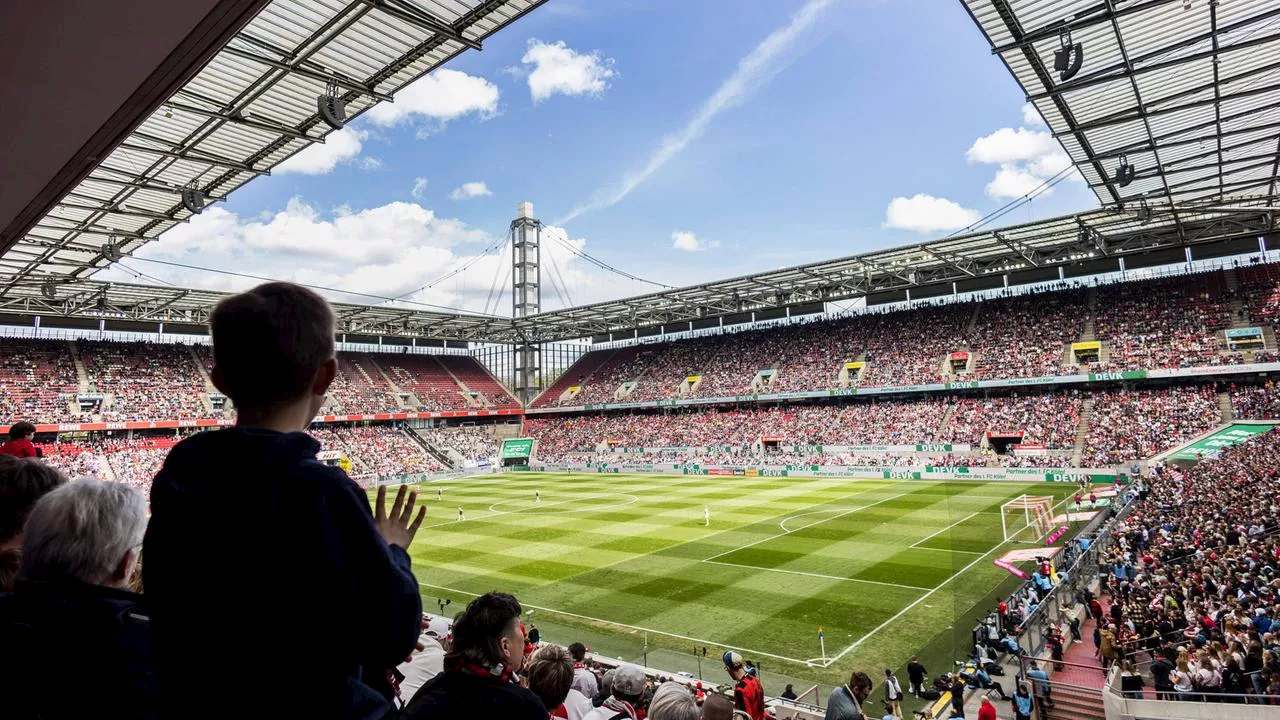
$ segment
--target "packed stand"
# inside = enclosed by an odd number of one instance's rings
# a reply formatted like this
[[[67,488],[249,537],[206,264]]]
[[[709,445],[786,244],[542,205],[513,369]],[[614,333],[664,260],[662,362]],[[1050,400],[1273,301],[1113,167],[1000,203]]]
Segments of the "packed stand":
[[[202,398],[207,392],[203,376],[195,363],[189,346],[168,344],[78,340],[77,348],[88,375],[91,389],[113,397],[102,410],[103,420],[118,421],[161,419],[189,419],[206,417],[211,413]]]
[[[499,454],[499,443],[485,431],[477,428],[460,427],[458,428],[422,428],[413,431],[429,444],[445,452],[452,451],[471,465],[482,464],[490,464]]]
[[[1048,448],[1069,448],[1074,446],[1084,396],[1076,391],[982,398],[965,398],[957,400],[949,421],[941,437],[949,442],[978,445],[987,431],[1023,432],[1022,444],[1044,444]]]
[[[1087,312],[1084,289],[1057,289],[1050,291],[980,302],[976,324],[968,349],[977,354],[976,367],[965,379],[978,380],[1044,377],[1076,373],[1078,369],[1074,364],[1064,365],[1063,358],[1067,345],[1078,340],[1082,333]]]
[[[1116,542],[1105,559],[1106,590],[1111,598],[1109,611],[1100,623],[1105,640],[1100,652],[1105,666],[1120,660],[1148,664],[1157,699],[1274,704],[1275,699],[1254,699],[1253,695],[1280,695],[1280,636],[1275,619],[1280,611],[1280,548],[1274,500],[1280,493],[1280,434],[1272,430],[1183,470],[1172,466],[1156,468],[1147,494],[1115,531]],[[1141,683],[1136,683],[1135,697],[1142,697]]]
[[[1234,417],[1241,420],[1260,419],[1275,419],[1280,418],[1280,387],[1272,380],[1267,380],[1263,386],[1238,386],[1232,385],[1229,390]]]
[[[5,338],[2,343],[3,350],[0,354],[0,421],[30,418],[39,423],[72,422],[88,419],[86,415],[71,409],[75,393],[79,392],[79,383],[69,344],[63,341]]]
[[[351,475],[399,476],[444,470],[443,465],[430,455],[401,429],[389,426],[351,427],[329,426],[313,426],[307,432],[320,442],[323,450],[335,450],[343,453],[353,464]]]
[[[337,373],[328,391],[328,401],[322,408],[323,412],[335,414],[368,414],[398,410],[399,406],[388,383],[372,364],[366,353],[344,353],[337,354]]]
[[[478,360],[469,356],[461,355],[439,355],[436,360],[460,383],[476,394],[477,400],[481,406],[494,409],[518,408],[519,404],[488,371]]]
[[[1246,310],[1253,321],[1274,326],[1280,316],[1280,263],[1264,263],[1247,265],[1236,270],[1240,288]]]
[[[1223,343],[1216,332],[1231,325],[1228,293],[1222,272],[1211,272],[1098,287],[1096,330],[1099,339],[1107,342],[1109,362],[1099,369],[1117,371],[1161,369],[1223,364]]]
[[[1181,442],[1204,432],[1221,423],[1221,413],[1217,403],[1217,394],[1212,386],[1167,388],[1155,390],[1122,390],[1094,392],[1093,412],[1084,450],[1083,465],[1089,467],[1106,467],[1148,458],[1170,449]]]

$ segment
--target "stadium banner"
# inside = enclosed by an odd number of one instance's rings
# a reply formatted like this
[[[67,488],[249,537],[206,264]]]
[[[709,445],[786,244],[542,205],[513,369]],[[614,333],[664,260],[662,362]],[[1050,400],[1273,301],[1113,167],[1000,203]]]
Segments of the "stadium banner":
[[[1219,451],[1243,442],[1255,436],[1273,429],[1277,425],[1270,423],[1235,423],[1197,441],[1188,444],[1171,453],[1167,458],[1177,460],[1197,460],[1202,457],[1216,457]]]
[[[1073,351],[1101,350],[1101,341],[1085,341],[1083,342],[1074,342],[1071,346]]]
[[[1011,468],[911,466],[898,467],[819,465],[695,465],[631,463],[593,463],[589,464],[550,464],[529,466],[528,470],[551,472],[574,472],[612,474],[681,474],[694,476],[757,477],[843,478],[901,480],[941,480],[1033,482],[1074,482],[1086,477],[1097,483],[1113,483],[1117,475],[1112,470],[1096,469]]]
[[[857,370],[865,367],[866,362],[862,361],[854,361],[852,362],[846,362],[844,366],[846,370]]]
[[[1094,373],[1088,374],[1089,382],[1143,379],[1148,378],[1148,372],[1144,370],[1138,370],[1136,371],[1126,371],[1114,372]]]
[[[116,430],[135,430],[210,427],[220,427],[233,425],[235,420],[225,418],[198,418],[194,419],[176,419],[145,421],[126,421],[42,424],[36,425],[36,432],[70,432]],[[500,409],[494,410],[420,412],[405,412],[318,416],[313,419],[314,423],[373,421],[467,417],[482,417],[520,415],[524,412],[519,409]]]
[[[923,443],[908,445],[780,445],[778,449],[785,452],[808,453],[845,453],[868,452],[911,453],[962,452],[971,452],[971,444],[932,444]]]

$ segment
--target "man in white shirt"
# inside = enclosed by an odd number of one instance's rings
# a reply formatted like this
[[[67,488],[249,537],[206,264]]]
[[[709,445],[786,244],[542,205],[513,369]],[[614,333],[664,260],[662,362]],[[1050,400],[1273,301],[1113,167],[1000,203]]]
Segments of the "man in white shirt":
[[[420,636],[419,640],[424,650],[414,652],[408,661],[399,665],[397,669],[404,677],[400,683],[400,696],[406,703],[422,685],[443,671],[443,661],[449,645],[450,622],[444,617],[431,617]]]
[[[573,658],[574,668],[574,677],[571,688],[577,691],[590,700],[596,697],[599,691],[596,675],[585,667],[586,647],[581,643],[573,643],[567,648]]]

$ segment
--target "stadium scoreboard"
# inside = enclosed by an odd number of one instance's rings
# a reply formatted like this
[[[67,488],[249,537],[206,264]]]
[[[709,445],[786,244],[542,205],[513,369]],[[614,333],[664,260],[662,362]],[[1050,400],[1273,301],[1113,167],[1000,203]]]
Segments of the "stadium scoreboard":
[[[533,455],[535,440],[531,438],[510,438],[503,441],[500,457],[502,466],[527,466]]]

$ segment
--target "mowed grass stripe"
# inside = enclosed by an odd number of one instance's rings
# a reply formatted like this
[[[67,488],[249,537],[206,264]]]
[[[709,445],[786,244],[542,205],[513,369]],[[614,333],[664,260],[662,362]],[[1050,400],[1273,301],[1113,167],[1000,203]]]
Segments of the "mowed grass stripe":
[[[1034,488],[1042,495],[1046,486],[989,483],[679,476],[510,474],[448,481],[442,504],[435,501],[432,484],[422,486],[422,495],[441,524],[420,534],[411,551],[428,607],[439,588],[474,594],[497,589],[515,592],[522,602],[596,627],[609,626],[624,634],[640,629],[803,661],[817,657],[816,628],[824,625],[830,649],[848,646],[916,602],[904,619],[915,618],[938,600],[965,602],[956,582],[921,604],[917,600],[976,556],[950,552],[939,543],[959,540],[972,529],[980,540],[981,523],[956,522]],[[752,543],[767,547],[793,539],[791,532],[778,539],[783,519],[810,512],[813,520],[879,501],[878,506],[800,531],[801,546],[780,546],[779,551],[800,555],[778,567],[799,566],[801,573],[834,561],[857,572],[813,572],[813,576],[773,572],[769,568],[714,565],[701,560]],[[967,607],[933,611],[927,624],[935,634]],[[894,640],[876,637],[854,654],[881,656]],[[599,497],[611,493],[636,496],[636,502],[612,508]],[[459,504],[467,510],[467,522],[449,522]],[[703,527],[702,506],[711,508],[711,527]],[[584,500],[578,512],[573,502],[549,506],[563,500]],[[487,512],[495,504],[515,512]],[[535,489],[542,493],[542,504],[532,502]],[[872,664],[901,660],[887,657]]]

